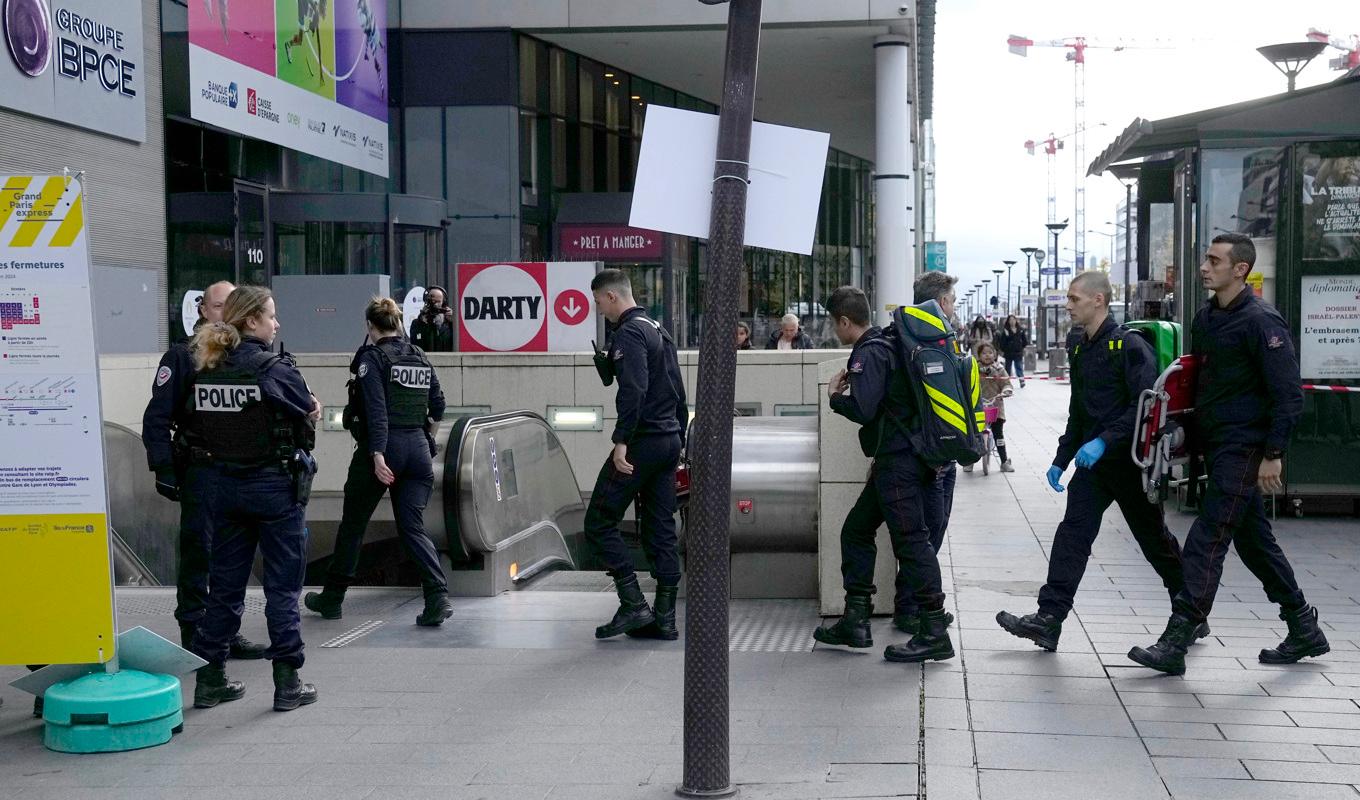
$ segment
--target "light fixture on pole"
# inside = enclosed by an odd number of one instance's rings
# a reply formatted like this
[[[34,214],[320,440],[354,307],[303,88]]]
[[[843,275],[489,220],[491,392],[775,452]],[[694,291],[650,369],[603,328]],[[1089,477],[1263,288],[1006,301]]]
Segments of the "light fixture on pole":
[[[1043,252],[1042,248],[1032,247],[1023,247],[1019,249],[1026,255],[1026,265],[1025,282],[1021,293],[1022,295],[1032,291],[1031,280],[1031,260],[1035,257]],[[1030,335],[1033,335],[1032,324],[1030,320],[1030,311],[1026,309],[1027,324],[1031,324],[1030,331]]]
[[[1327,42],[1305,41],[1270,45],[1257,48],[1257,52],[1267,59],[1283,74],[1287,77],[1287,92],[1295,92],[1296,77],[1308,64],[1328,46]]]
[[[1001,282],[1000,278],[1004,271],[1000,268],[993,268],[992,272],[996,275],[996,291],[993,297],[998,297],[1001,293]],[[999,303],[992,306],[997,309],[999,314]],[[988,302],[991,302],[990,298]]]
[[[1014,313],[1015,306],[1012,305],[1012,291],[1013,287],[1011,277],[1011,271],[1018,260],[1003,260],[1002,262],[1006,267],[1007,280],[1006,309],[1008,314]],[[1018,306],[1018,297],[1014,303]]]

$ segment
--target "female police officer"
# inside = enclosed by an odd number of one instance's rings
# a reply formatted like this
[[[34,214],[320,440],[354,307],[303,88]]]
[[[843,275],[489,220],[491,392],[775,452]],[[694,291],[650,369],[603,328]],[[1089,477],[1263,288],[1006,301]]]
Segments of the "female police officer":
[[[434,439],[430,428],[442,418],[446,403],[434,370],[422,351],[403,338],[402,312],[390,298],[374,298],[364,313],[370,342],[358,349],[351,366],[358,392],[351,391],[351,403],[345,410],[345,425],[358,442],[345,483],[342,519],[337,532],[336,545],[322,593],[309,592],[303,600],[307,608],[329,619],[340,618],[345,591],[354,580],[365,529],[385,491],[391,486],[394,515],[402,544],[419,569],[426,606],[415,622],[422,626],[438,626],[451,615],[446,582],[435,548],[423,525],[423,514],[432,492]]]
[[[318,699],[314,685],[301,683],[297,673],[304,660],[297,603],[305,572],[304,508],[314,466],[308,451],[314,442],[313,401],[306,384],[290,357],[269,351],[279,327],[270,291],[259,287],[238,287],[227,297],[222,321],[202,326],[192,341],[196,375],[190,389],[188,437],[191,459],[187,487],[199,495],[202,512],[214,520],[207,608],[196,635],[192,649],[209,663],[198,671],[194,707],[205,708],[242,697],[245,684],[227,680],[224,670],[230,640],[239,630],[245,592],[257,546],[263,552],[263,581],[270,646],[265,656],[273,661],[275,711],[291,710]]]

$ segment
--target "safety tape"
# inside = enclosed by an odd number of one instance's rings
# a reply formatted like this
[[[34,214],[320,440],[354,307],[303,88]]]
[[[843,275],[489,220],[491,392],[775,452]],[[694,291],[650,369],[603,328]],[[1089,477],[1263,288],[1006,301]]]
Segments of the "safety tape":
[[[1059,383],[1068,383],[1070,382],[1068,378],[1056,378],[1049,376],[1026,376],[1024,380],[1050,380]]]
[[[1356,387],[1332,385],[1301,384],[1301,388],[1305,390],[1318,391],[1345,392],[1360,393],[1360,387]]]

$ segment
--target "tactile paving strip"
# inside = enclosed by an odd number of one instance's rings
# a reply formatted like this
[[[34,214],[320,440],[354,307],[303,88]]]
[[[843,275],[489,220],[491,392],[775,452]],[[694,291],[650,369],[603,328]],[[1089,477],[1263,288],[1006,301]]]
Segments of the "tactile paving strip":
[[[364,636],[384,624],[385,620],[369,620],[340,635],[321,644],[321,648],[336,648],[343,647]]]
[[[177,603],[175,594],[173,590],[163,593],[158,591],[153,593],[145,589],[138,589],[134,591],[116,592],[117,609],[120,615],[139,616],[173,616]],[[244,601],[244,614],[263,614],[265,609],[265,600],[262,593],[248,591]]]
[[[729,626],[729,652],[812,652],[814,643],[811,632],[821,622],[814,600],[776,600],[742,601],[731,602]]]

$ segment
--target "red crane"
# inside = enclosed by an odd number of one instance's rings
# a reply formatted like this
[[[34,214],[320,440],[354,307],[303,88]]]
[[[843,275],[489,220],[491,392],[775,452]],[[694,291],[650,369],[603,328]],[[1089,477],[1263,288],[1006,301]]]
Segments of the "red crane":
[[[1360,35],[1353,34],[1348,37],[1332,36],[1315,28],[1310,28],[1306,37],[1313,41],[1321,42],[1341,51],[1342,55],[1330,60],[1328,65],[1334,70],[1351,70],[1360,68]]]

